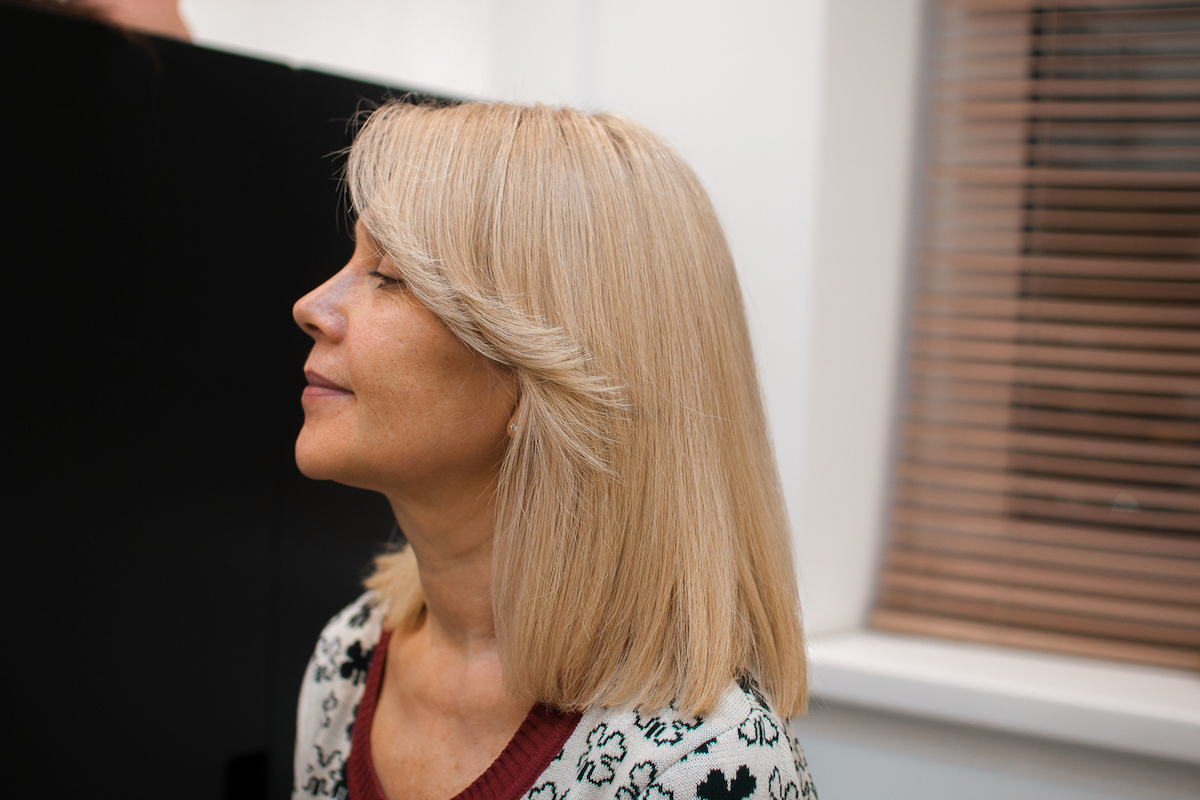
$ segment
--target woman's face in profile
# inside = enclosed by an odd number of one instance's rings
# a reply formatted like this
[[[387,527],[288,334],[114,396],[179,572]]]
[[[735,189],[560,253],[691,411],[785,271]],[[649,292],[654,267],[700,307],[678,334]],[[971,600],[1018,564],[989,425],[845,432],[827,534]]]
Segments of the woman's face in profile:
[[[301,398],[306,418],[296,444],[296,462],[309,478],[326,479],[382,492],[391,497],[483,490],[494,480],[507,439],[507,428],[515,406],[516,383],[511,374],[467,348],[410,293],[397,266],[380,251],[360,221],[356,228],[356,252],[336,275],[298,301],[292,310],[296,321],[315,341],[304,368],[308,383]]]

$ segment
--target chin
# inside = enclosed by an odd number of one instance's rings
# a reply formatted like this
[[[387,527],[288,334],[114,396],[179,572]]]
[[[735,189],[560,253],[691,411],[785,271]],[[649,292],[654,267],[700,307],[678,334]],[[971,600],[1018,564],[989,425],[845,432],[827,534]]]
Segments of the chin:
[[[341,441],[330,442],[314,436],[306,436],[303,429],[295,444],[295,460],[298,468],[305,477],[314,480],[328,480],[352,487],[378,491],[370,477],[371,473],[347,449]]]
[[[296,458],[296,464],[299,470],[305,477],[315,480],[326,480],[331,478],[320,462],[303,456],[297,447]]]
[[[316,480],[337,480],[340,472],[337,458],[331,458],[333,449],[302,429],[295,444],[295,460],[298,468],[305,477]]]

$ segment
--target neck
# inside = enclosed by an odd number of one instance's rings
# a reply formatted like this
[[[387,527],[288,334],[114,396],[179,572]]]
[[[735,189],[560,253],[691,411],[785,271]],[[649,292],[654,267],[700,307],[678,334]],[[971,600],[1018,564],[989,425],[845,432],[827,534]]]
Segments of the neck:
[[[492,492],[484,492],[475,502],[434,507],[389,498],[397,520],[416,558],[426,605],[425,621],[432,644],[462,650],[465,655],[480,648],[492,649],[495,645],[495,627],[491,601],[492,541],[494,530],[494,509]]]

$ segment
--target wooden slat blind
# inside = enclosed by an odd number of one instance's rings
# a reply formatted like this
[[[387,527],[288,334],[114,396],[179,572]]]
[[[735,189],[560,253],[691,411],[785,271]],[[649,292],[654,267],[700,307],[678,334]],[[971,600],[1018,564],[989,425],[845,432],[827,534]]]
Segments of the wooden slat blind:
[[[894,481],[891,535],[871,624],[882,629],[1200,670],[1200,0],[938,0],[935,17],[921,246],[911,320],[904,421]]]

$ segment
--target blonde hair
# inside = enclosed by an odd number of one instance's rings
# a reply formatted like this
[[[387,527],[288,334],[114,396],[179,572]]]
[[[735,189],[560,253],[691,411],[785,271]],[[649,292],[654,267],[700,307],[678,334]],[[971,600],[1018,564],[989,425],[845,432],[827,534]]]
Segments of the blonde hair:
[[[511,369],[519,381],[518,429],[504,457],[497,493],[492,598],[505,681],[512,691],[559,708],[638,705],[703,713],[711,709],[734,677],[752,676],[784,716],[804,710],[806,673],[788,531],[734,266],[710,201],[692,172],[673,151],[644,129],[620,117],[544,107],[480,104],[436,107],[391,103],[373,112],[348,154],[347,181],[359,219],[403,273],[411,291],[471,349]],[[390,626],[413,621],[424,607],[415,562],[408,550],[381,556],[367,585],[391,599]]]

